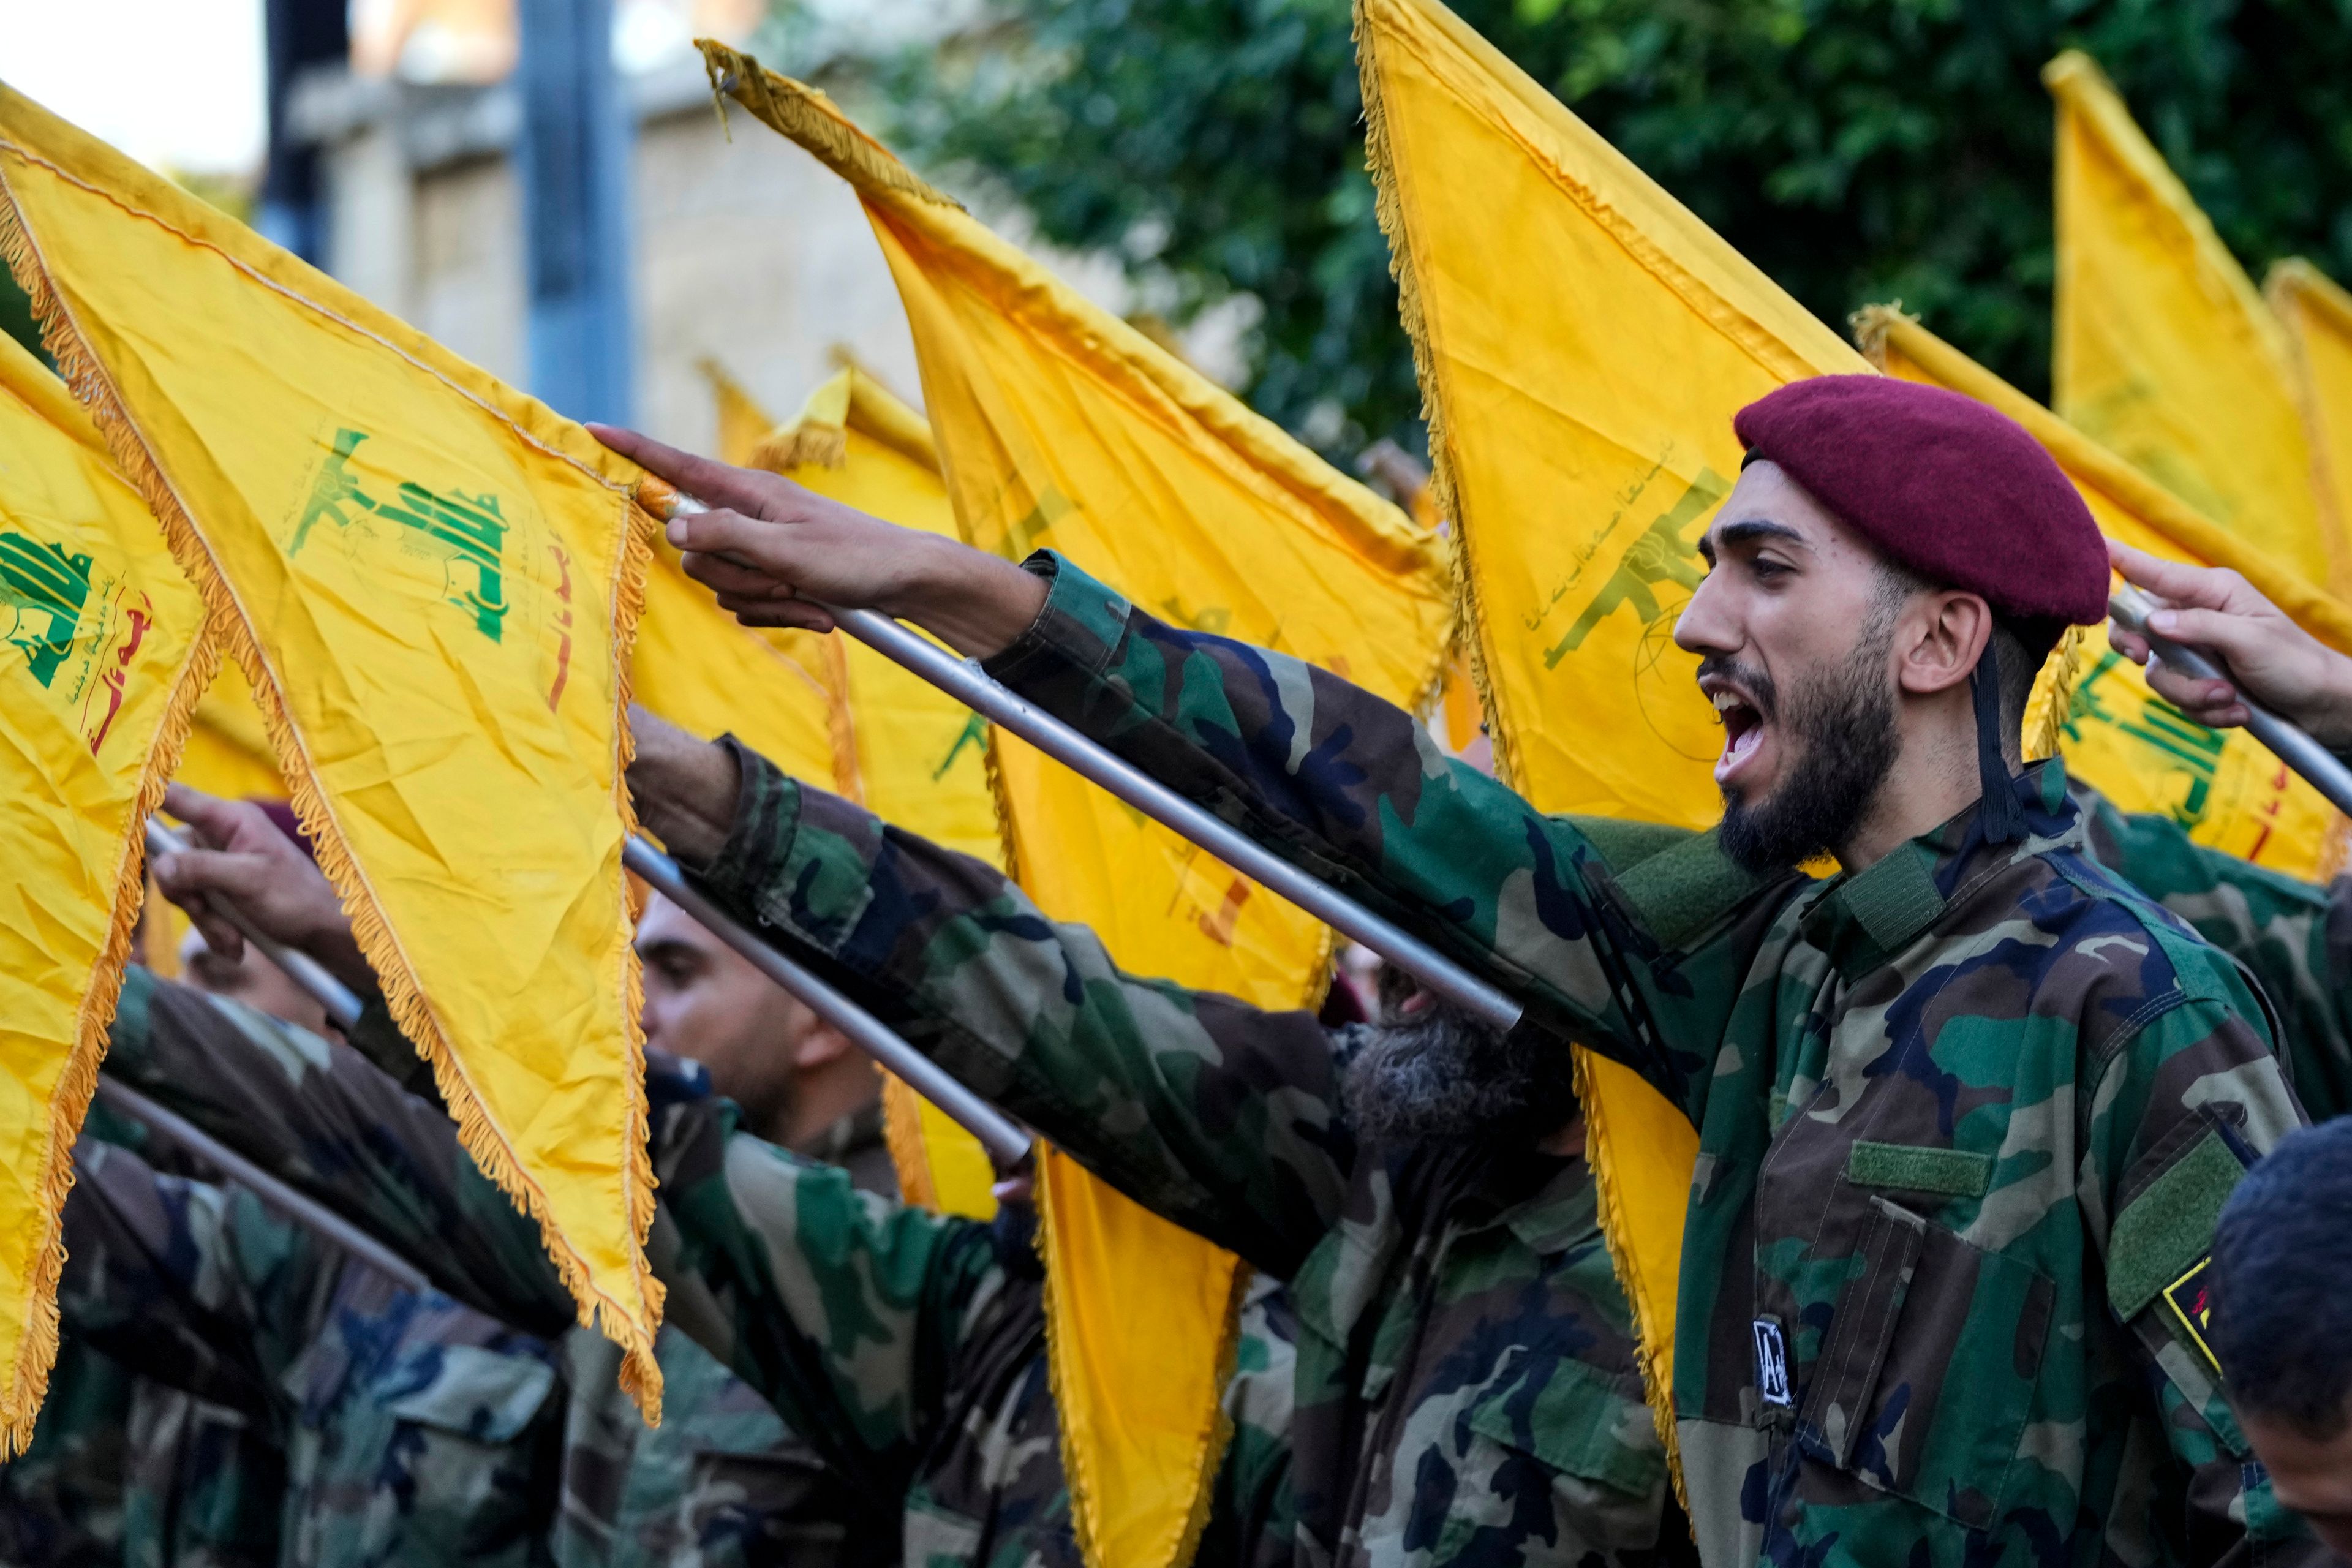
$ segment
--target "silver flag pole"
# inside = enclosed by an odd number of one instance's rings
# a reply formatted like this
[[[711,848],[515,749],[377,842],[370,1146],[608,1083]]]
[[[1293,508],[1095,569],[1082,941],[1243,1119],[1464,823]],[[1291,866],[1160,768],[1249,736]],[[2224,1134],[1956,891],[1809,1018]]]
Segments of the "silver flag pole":
[[[826,1021],[979,1140],[1000,1170],[1012,1170],[1030,1157],[1031,1139],[1020,1127],[940,1068],[851,998],[742,926],[686,878],[674,860],[642,837],[633,837],[623,848],[626,867]]]
[[[2352,816],[2352,769],[2298,725],[2251,700],[2241,691],[2238,701],[2249,711],[2245,728],[2341,811]],[[2147,639],[2158,659],[2195,679],[2231,680],[2230,673],[2212,654],[2148,631],[2146,617],[2164,605],[2136,586],[2125,583],[2111,595],[2110,612],[2114,621]]]
[[[261,933],[229,900],[216,896],[208,898],[208,907],[228,922],[250,943],[322,1006],[331,1020],[347,1033],[356,1025],[363,1006],[359,996],[310,955],[288,947]],[[163,856],[190,847],[158,819],[151,816],[146,827],[146,848],[151,862]]]
[[[1515,1026],[1523,1012],[1517,1002],[1423,941],[1272,852],[1236,828],[988,676],[976,661],[961,658],[897,621],[872,610],[850,610],[817,604],[845,632],[1122,800],[1412,975],[1429,989],[1500,1031]],[[706,509],[692,498],[678,494],[675,501],[643,485],[639,497],[659,518]]]

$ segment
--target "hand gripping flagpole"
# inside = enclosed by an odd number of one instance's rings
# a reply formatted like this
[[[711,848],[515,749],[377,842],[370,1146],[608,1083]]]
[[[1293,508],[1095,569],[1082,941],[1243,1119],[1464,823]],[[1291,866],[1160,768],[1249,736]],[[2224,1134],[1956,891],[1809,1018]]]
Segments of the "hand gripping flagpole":
[[[809,1007],[980,1141],[999,1170],[1012,1170],[1030,1157],[1032,1141],[1024,1131],[845,994],[745,928],[686,878],[674,860],[640,836],[630,838],[623,850],[625,866],[763,973],[772,981]]]
[[[1433,992],[1500,1031],[1516,1026],[1523,1011],[1516,1001],[1412,934],[1273,853],[1246,835],[989,677],[976,661],[958,658],[890,617],[870,610],[844,609],[816,603],[843,631],[934,685],[986,718],[1407,972]],[[705,509],[700,503],[656,480],[639,484],[640,502],[660,519]]]
[[[228,899],[215,895],[207,895],[207,905],[321,1005],[330,1019],[346,1033],[356,1025],[363,1006],[358,995],[311,957],[264,935]],[[184,850],[189,847],[156,817],[149,817],[146,831],[146,847],[151,863],[162,856]]]
[[[2305,730],[2245,696],[2242,689],[2238,700],[2249,714],[2244,727],[2341,811],[2352,816],[2352,770]],[[2116,622],[2146,639],[2158,658],[2195,679],[2232,679],[2217,657],[2147,630],[2147,616],[2166,606],[2133,584],[2123,584],[2110,596],[2110,614]]]

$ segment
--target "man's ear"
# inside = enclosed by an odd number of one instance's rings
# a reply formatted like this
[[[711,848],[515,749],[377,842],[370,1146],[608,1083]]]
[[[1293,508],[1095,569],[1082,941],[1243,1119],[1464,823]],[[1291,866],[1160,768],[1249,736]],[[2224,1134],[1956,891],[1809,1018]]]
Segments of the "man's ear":
[[[794,1051],[794,1065],[797,1069],[804,1071],[819,1068],[852,1053],[856,1048],[845,1035],[830,1024],[818,1019],[803,1031]]]
[[[1956,590],[1922,594],[1904,619],[1898,639],[1898,681],[1904,692],[1924,696],[1944,691],[1969,679],[1991,637],[1994,618],[1987,602],[1978,595]]]

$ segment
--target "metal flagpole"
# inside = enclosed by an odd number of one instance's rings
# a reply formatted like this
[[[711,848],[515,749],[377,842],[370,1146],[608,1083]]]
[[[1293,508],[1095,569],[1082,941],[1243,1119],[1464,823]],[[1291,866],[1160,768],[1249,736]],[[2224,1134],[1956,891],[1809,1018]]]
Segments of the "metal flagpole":
[[[225,898],[210,897],[207,901],[212,910],[218,914],[324,1008],[330,1019],[347,1033],[358,1021],[363,1005],[357,994],[309,955],[288,947],[260,933],[244,914]],[[155,817],[150,816],[146,831],[146,847],[151,863],[161,856],[186,849],[190,847]]]
[[[415,1265],[326,1206],[303,1194],[182,1117],[114,1079],[100,1076],[96,1097],[113,1109],[149,1126],[155,1133],[219,1169],[231,1181],[252,1191],[260,1201],[415,1292],[432,1289],[430,1280]]]
[[[1031,1139],[1022,1129],[946,1072],[844,994],[742,927],[685,878],[674,861],[641,836],[625,845],[624,864],[708,929],[978,1138],[1000,1168],[1011,1169],[1029,1158]],[[312,959],[262,934],[227,900],[214,899],[214,908],[320,1005],[338,1026],[347,1030],[355,1026],[362,1007],[358,996]],[[150,818],[147,847],[151,858],[186,847],[162,822]]]
[[[761,971],[768,978],[805,1005],[977,1138],[1000,1170],[1012,1170],[1030,1157],[1031,1141],[1027,1133],[843,993],[742,926],[685,877],[674,860],[640,836],[625,845],[624,860],[626,867]]]
[[[2299,726],[2252,700],[2242,692],[2238,700],[2250,714],[2244,727],[2344,814],[2352,815],[2352,769]],[[2110,613],[2116,622],[2147,639],[2157,657],[2178,670],[2198,679],[2231,679],[2228,671],[2213,655],[2148,631],[2146,617],[2164,605],[2134,585],[2124,584],[2110,595]]]
[[[992,679],[974,660],[961,658],[889,617],[869,610],[850,610],[817,604],[845,632],[934,685],[1106,790],[1413,975],[1422,984],[1500,1031],[1516,1026],[1523,1010],[1514,999],[1414,936],[1268,850],[1239,830]],[[662,486],[640,483],[639,498],[657,517],[704,510],[700,502]]]

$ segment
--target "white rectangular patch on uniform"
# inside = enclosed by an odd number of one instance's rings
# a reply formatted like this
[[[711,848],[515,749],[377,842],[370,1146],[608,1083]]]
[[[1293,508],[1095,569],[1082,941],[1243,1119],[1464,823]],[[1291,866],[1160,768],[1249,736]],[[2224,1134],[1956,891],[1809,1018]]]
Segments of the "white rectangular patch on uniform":
[[[1752,1324],[1756,1367],[1756,1381],[1760,1398],[1765,1404],[1785,1407],[1792,1406],[1793,1401],[1790,1387],[1784,1340],[1780,1324],[1772,1318],[1757,1318]]]

